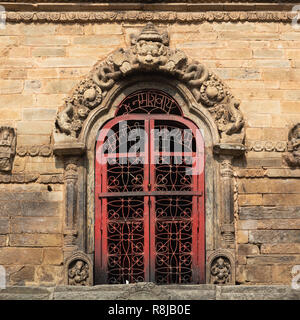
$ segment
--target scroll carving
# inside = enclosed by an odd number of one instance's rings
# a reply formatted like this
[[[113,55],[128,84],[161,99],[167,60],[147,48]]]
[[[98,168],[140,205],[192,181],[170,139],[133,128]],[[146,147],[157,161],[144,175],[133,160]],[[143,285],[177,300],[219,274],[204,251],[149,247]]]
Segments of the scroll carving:
[[[15,156],[16,142],[16,138],[15,131],[12,127],[0,127],[0,171],[11,171],[14,157]]]
[[[288,137],[288,144],[287,146],[288,152],[284,157],[287,164],[293,167],[295,167],[300,166],[300,123],[297,123],[290,131]]]
[[[242,143],[244,138],[244,120],[242,114],[239,109],[239,101],[234,98],[225,85],[217,76],[212,73],[203,65],[196,61],[190,60],[181,50],[174,50],[169,47],[169,38],[167,33],[160,34],[156,29],[152,23],[148,23],[138,36],[132,36],[131,43],[131,47],[127,49],[120,49],[111,54],[107,59],[96,64],[86,80],[83,80],[75,89],[72,95],[66,102],[64,109],[57,114],[56,125],[58,131],[74,138],[78,137],[84,122],[90,111],[100,105],[103,98],[116,82],[122,78],[135,71],[153,71],[168,74],[178,79],[184,83],[189,87],[197,102],[209,111],[214,119],[220,134],[222,142],[231,142]]]

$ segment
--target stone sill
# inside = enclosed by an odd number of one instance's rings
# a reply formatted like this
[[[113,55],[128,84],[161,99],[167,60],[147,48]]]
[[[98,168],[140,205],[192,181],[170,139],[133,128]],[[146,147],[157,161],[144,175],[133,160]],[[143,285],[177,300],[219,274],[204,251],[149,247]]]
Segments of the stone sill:
[[[0,300],[300,300],[300,290],[295,290],[287,285],[236,285],[222,286],[205,284],[203,285],[156,285],[152,283],[137,283],[139,284],[119,285],[100,285],[88,287],[63,286],[51,287],[40,286],[40,287],[13,286],[0,290]]]

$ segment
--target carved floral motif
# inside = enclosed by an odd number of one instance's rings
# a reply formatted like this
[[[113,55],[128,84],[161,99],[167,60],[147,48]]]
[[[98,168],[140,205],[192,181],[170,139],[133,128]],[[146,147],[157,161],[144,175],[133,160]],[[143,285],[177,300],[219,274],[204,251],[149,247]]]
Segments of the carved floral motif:
[[[290,131],[288,137],[288,149],[289,153],[286,154],[284,158],[287,163],[291,166],[295,167],[296,166],[300,166],[300,123],[297,123]]]
[[[248,151],[263,152],[263,151],[272,152],[272,151],[277,152],[282,152],[286,151],[287,147],[287,143],[284,141],[256,141],[248,143],[248,148],[247,146]]]
[[[38,180],[39,176],[38,174],[12,174],[14,175],[8,174],[2,174],[4,175],[0,175],[0,183],[14,183],[18,184],[18,183],[22,184],[26,183],[30,183],[34,182]]]
[[[11,171],[12,167],[13,159],[15,155],[16,138],[14,129],[10,127],[0,127],[0,171]]]
[[[243,128],[244,124],[243,117],[239,109],[239,102],[230,94],[229,90],[217,76],[208,71],[206,67],[196,61],[189,60],[185,53],[179,50],[173,50],[169,48],[169,39],[167,33],[160,34],[156,29],[152,23],[148,23],[143,29],[139,35],[132,37],[130,49],[120,49],[111,54],[107,59],[96,64],[87,79],[82,81],[75,89],[72,95],[66,102],[65,108],[58,113],[56,124],[59,131],[65,134],[75,138],[79,135],[85,119],[90,111],[100,105],[103,98],[118,80],[123,77],[136,70],[143,71],[153,71],[171,74],[186,84],[190,89],[198,103],[201,104],[210,111],[217,125],[222,141],[243,142],[244,134]]]

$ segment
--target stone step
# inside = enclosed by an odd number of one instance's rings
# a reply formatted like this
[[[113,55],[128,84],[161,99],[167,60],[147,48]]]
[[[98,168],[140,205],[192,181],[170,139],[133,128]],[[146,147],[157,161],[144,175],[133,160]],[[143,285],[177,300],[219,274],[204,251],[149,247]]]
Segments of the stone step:
[[[204,285],[156,285],[152,283],[136,283],[138,284],[118,285],[100,285],[88,287],[68,286],[46,287],[22,287],[13,286],[0,290],[0,300],[279,300],[300,300],[300,290],[293,290],[290,286],[278,285],[254,285],[248,286],[244,285],[228,286]]]

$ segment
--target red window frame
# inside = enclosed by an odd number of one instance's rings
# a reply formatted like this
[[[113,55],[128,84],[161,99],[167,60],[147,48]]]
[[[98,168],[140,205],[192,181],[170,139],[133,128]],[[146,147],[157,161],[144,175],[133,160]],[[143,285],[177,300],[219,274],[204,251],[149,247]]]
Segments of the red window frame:
[[[193,245],[192,254],[193,259],[192,268],[193,278],[191,283],[205,283],[205,198],[204,149],[204,140],[197,127],[193,122],[183,117],[174,115],[158,114],[144,115],[146,114],[129,114],[127,115],[119,116],[107,122],[100,131],[96,146],[96,153],[102,145],[104,141],[105,134],[101,134],[111,128],[119,122],[129,120],[140,120],[145,121],[145,131],[150,133],[147,147],[150,152],[145,152],[145,157],[153,157],[153,132],[155,120],[174,121],[182,123],[192,130],[194,136],[197,136],[197,160],[195,164],[198,168],[203,167],[202,173],[193,176],[193,187],[191,192],[187,192],[187,194],[193,195],[192,232]],[[105,177],[106,165],[95,161],[95,278],[97,283],[107,283],[107,240],[107,211],[105,194],[107,194],[107,182]],[[155,197],[158,193],[150,189],[149,186],[155,186],[154,174],[148,174],[156,169],[152,158],[147,161],[144,165],[144,180],[143,184],[144,190],[143,194],[144,198],[144,251],[145,281],[149,281],[154,282],[155,262],[155,223],[152,222],[155,217]]]

